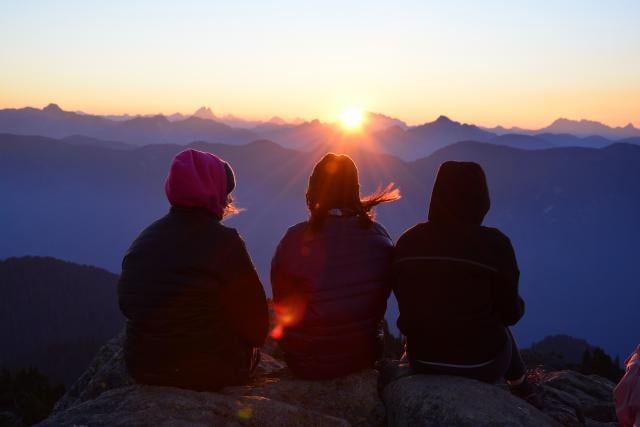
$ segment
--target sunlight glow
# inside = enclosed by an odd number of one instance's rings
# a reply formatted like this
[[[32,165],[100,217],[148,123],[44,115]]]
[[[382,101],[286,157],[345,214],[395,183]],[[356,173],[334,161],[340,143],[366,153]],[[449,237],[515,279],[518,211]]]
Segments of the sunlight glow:
[[[343,127],[347,130],[356,130],[361,128],[364,122],[365,117],[363,111],[359,109],[354,107],[350,107],[341,114],[340,120]]]

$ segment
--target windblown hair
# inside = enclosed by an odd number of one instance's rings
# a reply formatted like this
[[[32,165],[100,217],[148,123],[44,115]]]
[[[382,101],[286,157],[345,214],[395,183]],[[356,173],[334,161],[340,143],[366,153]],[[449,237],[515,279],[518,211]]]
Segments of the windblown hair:
[[[238,208],[234,203],[232,195],[228,195],[226,200],[226,204],[223,211],[223,215],[222,218],[227,218],[238,214],[244,211],[244,209],[242,208]]]
[[[359,218],[361,225],[366,228],[372,225],[374,217],[373,208],[380,203],[395,201],[401,197],[399,189],[393,188],[395,183],[391,183],[385,187],[366,197],[360,199],[360,190],[357,167],[349,156],[328,153],[316,164],[310,177],[306,195],[307,205],[310,211],[310,218],[309,223],[312,230],[320,230],[331,209],[340,209],[348,211]]]
[[[243,209],[239,208],[234,205],[234,201],[231,192],[235,189],[236,183],[236,179],[233,170],[230,165],[226,162],[224,162],[224,165],[226,177],[226,189],[227,195],[223,211],[222,218],[225,218],[233,216],[243,211]]]

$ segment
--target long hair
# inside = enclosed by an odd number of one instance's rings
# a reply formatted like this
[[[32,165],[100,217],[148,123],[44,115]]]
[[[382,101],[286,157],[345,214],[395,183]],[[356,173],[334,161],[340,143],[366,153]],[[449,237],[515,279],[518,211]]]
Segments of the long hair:
[[[312,230],[319,230],[322,226],[331,209],[341,209],[350,211],[359,218],[362,227],[369,227],[373,224],[374,215],[372,209],[381,203],[394,201],[400,199],[400,191],[391,183],[385,187],[366,197],[361,198],[357,167],[349,156],[328,153],[316,164],[310,177],[305,199],[310,212],[310,218],[309,222]]]

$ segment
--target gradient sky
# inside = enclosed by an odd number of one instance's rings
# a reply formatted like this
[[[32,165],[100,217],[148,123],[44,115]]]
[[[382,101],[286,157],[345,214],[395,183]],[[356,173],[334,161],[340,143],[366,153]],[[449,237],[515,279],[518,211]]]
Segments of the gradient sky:
[[[297,117],[333,120],[350,105],[395,116],[414,124],[432,120],[442,113],[456,120],[484,125],[540,127],[558,117],[594,119],[611,125],[640,124],[640,0],[625,0],[401,1],[145,1],[141,0],[81,1],[64,0],[46,1],[21,0],[0,2],[0,107],[42,106],[54,101],[64,109],[99,113],[189,113],[203,105],[210,106],[217,115],[229,113],[250,118]]]

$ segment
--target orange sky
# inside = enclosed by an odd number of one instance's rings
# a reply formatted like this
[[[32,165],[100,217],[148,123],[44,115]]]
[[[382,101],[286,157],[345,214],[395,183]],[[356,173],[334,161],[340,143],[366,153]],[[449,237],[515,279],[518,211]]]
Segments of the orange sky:
[[[65,109],[101,114],[191,113],[201,106],[210,106],[216,115],[231,114],[259,120],[274,116],[335,121],[349,106],[384,113],[417,125],[443,114],[459,121],[488,126],[542,127],[559,117],[596,120],[618,127],[631,122],[640,127],[640,40],[640,2],[562,1],[552,7],[545,2],[524,1],[515,3],[491,1],[420,2],[404,1],[392,4],[373,2],[348,2],[297,3],[292,1],[248,2],[221,5],[214,2],[114,1],[104,5],[68,0],[46,4],[29,0],[0,7],[0,108],[31,106],[42,107],[53,101]]]

